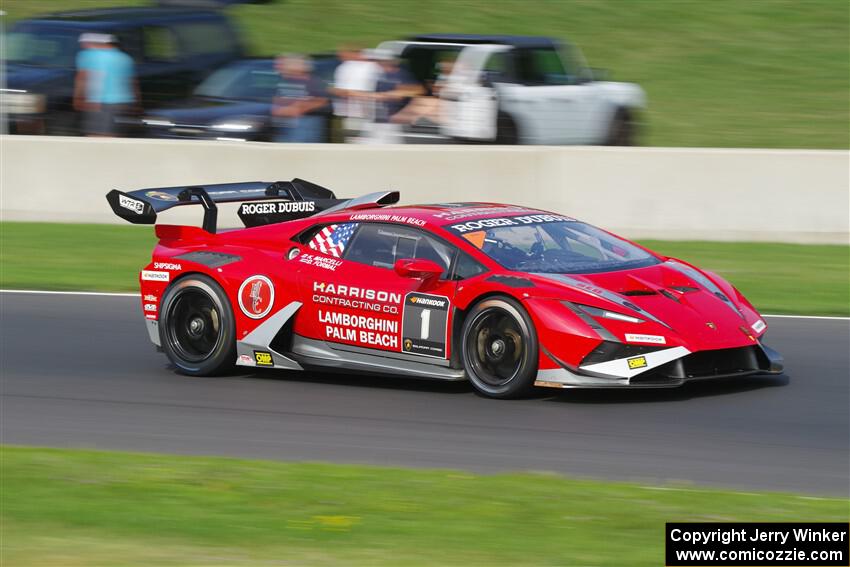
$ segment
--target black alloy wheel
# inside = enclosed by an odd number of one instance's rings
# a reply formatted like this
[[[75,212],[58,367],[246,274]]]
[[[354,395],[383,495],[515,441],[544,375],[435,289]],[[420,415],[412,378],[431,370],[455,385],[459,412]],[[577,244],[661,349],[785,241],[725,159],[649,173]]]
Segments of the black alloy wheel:
[[[510,297],[492,297],[484,300],[474,306],[465,320],[462,335],[462,357],[467,374],[474,387],[484,395],[497,398],[510,398],[522,396],[530,390],[536,376],[538,360],[538,347],[536,334],[532,321],[520,303]]]
[[[198,273],[180,279],[170,286],[163,297],[159,326],[161,343],[164,351],[179,372],[190,375],[203,376],[218,374],[232,368],[235,361],[235,322],[230,304],[222,289],[213,279]]]

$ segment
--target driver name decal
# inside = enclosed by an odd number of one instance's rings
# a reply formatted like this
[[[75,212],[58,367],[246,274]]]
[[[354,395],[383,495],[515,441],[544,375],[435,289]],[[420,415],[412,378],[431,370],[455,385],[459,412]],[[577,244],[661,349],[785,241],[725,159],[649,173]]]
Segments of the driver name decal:
[[[260,275],[255,275],[244,280],[239,289],[238,294],[238,301],[241,311],[250,318],[255,319],[260,319],[266,316],[272,309],[274,302],[274,287],[271,281],[267,277]]]

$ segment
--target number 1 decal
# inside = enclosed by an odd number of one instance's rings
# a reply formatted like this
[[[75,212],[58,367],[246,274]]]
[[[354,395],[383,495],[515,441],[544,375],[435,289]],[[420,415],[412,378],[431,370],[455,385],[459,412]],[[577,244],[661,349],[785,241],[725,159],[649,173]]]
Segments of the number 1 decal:
[[[406,353],[441,358],[446,358],[446,349],[448,314],[450,303],[448,297],[414,292],[410,292],[405,297],[402,319],[402,338],[401,351]]]
[[[421,322],[420,335],[420,339],[424,340],[428,340],[430,332],[430,319],[431,311],[428,309],[423,309],[420,314]]]

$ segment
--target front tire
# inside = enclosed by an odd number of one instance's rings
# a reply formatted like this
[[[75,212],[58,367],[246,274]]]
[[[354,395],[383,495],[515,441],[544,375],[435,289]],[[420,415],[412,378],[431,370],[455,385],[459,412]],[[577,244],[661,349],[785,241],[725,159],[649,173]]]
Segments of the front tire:
[[[485,299],[474,306],[464,321],[461,347],[463,363],[470,381],[477,391],[486,396],[496,398],[516,398],[528,393],[531,389],[537,373],[538,361],[538,344],[536,332],[532,320],[518,301],[508,297],[499,296]]]
[[[195,274],[179,279],[168,288],[162,300],[159,327],[162,348],[179,373],[195,376],[211,376],[231,370],[236,359],[235,322],[233,312],[229,301],[221,286],[208,276],[200,274]]]
[[[631,146],[635,145],[636,130],[637,130],[632,112],[625,108],[618,108],[613,117],[605,144],[609,146]]]

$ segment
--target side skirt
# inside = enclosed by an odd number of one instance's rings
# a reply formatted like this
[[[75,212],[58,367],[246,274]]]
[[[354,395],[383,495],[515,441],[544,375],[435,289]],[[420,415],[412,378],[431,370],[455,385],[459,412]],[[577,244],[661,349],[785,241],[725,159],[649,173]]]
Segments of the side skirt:
[[[435,364],[402,359],[398,357],[362,352],[366,349],[349,349],[343,350],[332,348],[324,341],[306,338],[295,334],[292,341],[292,350],[290,356],[302,366],[336,368],[402,376],[457,381],[466,380],[465,371]]]
[[[273,350],[271,344],[277,334],[284,325],[297,311],[303,304],[296,301],[290,303],[270,317],[241,340],[237,340],[237,365],[242,366],[283,369],[296,370],[303,370],[300,364],[288,356]],[[270,363],[265,354],[271,355]]]

